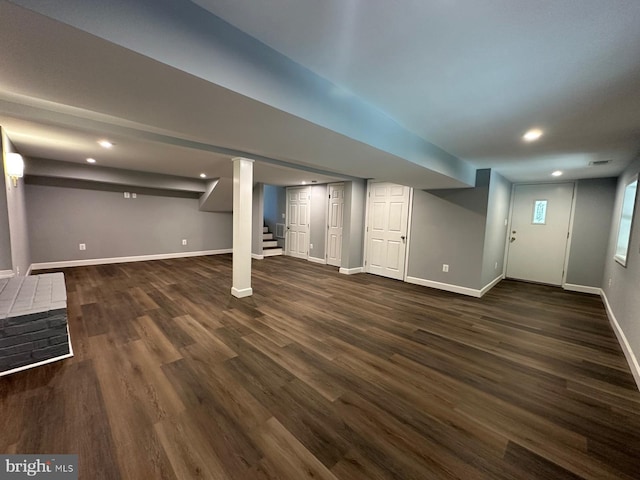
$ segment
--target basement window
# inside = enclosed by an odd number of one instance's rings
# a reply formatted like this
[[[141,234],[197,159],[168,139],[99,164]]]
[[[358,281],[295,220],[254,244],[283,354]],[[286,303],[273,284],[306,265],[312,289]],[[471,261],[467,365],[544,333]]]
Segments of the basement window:
[[[636,198],[637,190],[638,176],[636,175],[625,187],[623,200],[619,223],[616,250],[614,258],[617,262],[626,267],[628,250],[629,246]]]

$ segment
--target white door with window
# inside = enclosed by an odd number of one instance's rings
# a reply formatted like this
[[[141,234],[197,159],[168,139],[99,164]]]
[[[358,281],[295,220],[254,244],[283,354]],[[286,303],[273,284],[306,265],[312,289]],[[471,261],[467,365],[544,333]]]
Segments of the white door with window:
[[[410,198],[411,189],[409,187],[388,183],[372,182],[369,186],[366,244],[365,272],[371,273],[395,279],[404,279],[404,274]]]
[[[286,254],[298,258],[308,258],[309,235],[310,213],[310,191],[309,187],[291,187],[287,189],[287,215]]]
[[[343,231],[344,197],[344,184],[331,184],[328,186],[329,196],[328,202],[327,245],[327,264],[340,267],[341,263],[341,258]]]
[[[558,184],[515,185],[509,243],[506,276],[510,278],[555,285],[562,285],[569,233],[574,189],[574,183],[556,183]]]

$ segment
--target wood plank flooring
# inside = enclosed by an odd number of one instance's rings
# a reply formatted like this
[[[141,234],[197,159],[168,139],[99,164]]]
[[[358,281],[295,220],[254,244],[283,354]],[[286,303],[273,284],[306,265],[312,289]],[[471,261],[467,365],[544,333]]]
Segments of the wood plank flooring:
[[[0,453],[79,453],[81,479],[381,480],[386,479],[640,479],[640,397],[599,298],[544,286],[504,281],[479,300],[364,274],[349,276],[337,274],[337,269],[287,257],[274,257],[254,262],[253,297],[239,300],[230,296],[231,259],[230,255],[65,269],[70,330],[76,357],[0,379]]]

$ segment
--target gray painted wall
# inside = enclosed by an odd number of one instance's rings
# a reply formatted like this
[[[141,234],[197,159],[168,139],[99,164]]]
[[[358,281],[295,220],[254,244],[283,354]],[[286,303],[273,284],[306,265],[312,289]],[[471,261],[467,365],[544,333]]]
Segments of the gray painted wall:
[[[5,182],[4,163],[1,153],[0,155],[0,188],[2,189],[0,195],[0,271],[7,270],[12,270],[11,252],[11,248],[9,228],[8,208],[7,203],[7,185]],[[0,153],[1,151],[1,138],[0,140]]]
[[[270,231],[275,237],[276,229],[276,223],[285,223],[283,216],[286,212],[286,191],[285,187],[281,187],[269,185],[264,185],[264,220]],[[284,248],[284,239],[277,239],[280,247]]]
[[[410,246],[408,255],[409,263],[407,276],[476,289],[482,288],[483,249],[484,245],[490,177],[490,170],[477,170],[476,187],[467,189],[454,189],[423,191],[414,191]],[[442,264],[449,264],[449,273],[442,272]]]
[[[200,212],[198,199],[140,195],[135,199],[124,199],[122,193],[36,185],[26,185],[28,221],[32,258],[34,263],[100,258],[226,249],[232,248],[232,213]],[[87,251],[79,251],[78,243],[86,243]],[[189,241],[187,246],[182,246],[180,241],[185,238]]]
[[[614,314],[636,358],[640,360],[640,252],[640,196],[637,196],[632,226],[632,228],[626,268],[613,260],[616,245],[618,226],[618,219],[621,210],[623,193],[627,182],[640,171],[640,157],[628,167],[618,180],[613,219],[610,229],[608,247],[605,259],[604,276],[602,282],[604,292]],[[640,375],[635,378],[640,388]]]
[[[263,251],[262,240],[263,242],[264,209],[263,196],[264,190],[264,186],[262,183],[258,183],[253,187],[252,206],[252,254],[262,255]]]
[[[363,253],[365,229],[366,189],[366,180],[361,180],[357,181],[344,182],[345,188],[345,196],[343,226],[343,234],[342,251],[341,268],[355,268],[363,266]]]
[[[25,197],[25,186],[24,179],[19,179],[15,188],[11,181],[6,182],[5,186],[11,248],[11,254],[12,268],[14,273],[19,276],[26,275],[31,264],[31,260],[29,244],[30,244],[27,223],[27,215]],[[3,155],[10,152],[16,152],[15,148],[6,135],[6,133],[2,128],[2,145]]]
[[[325,247],[327,226],[326,213],[328,199],[327,198],[327,185],[311,185],[311,192],[310,219],[310,244],[314,246],[309,250],[309,256],[324,260],[325,258]]]
[[[491,171],[487,209],[486,229],[485,233],[481,284],[481,288],[487,285],[498,277],[501,276],[504,270],[506,239],[508,227],[506,223],[508,219],[511,196],[511,183],[495,171]]]
[[[603,178],[601,179],[585,179],[577,182],[574,218],[566,279],[566,283],[600,288],[605,266],[615,200],[616,196],[617,178]],[[617,224],[613,227],[617,232]]]

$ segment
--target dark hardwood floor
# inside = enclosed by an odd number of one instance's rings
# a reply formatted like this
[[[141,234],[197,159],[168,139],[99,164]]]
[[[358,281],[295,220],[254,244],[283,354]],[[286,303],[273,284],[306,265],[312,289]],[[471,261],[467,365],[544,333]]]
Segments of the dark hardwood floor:
[[[274,257],[254,262],[254,297],[238,300],[230,296],[231,256],[220,256],[65,269],[70,329],[75,358],[0,378],[0,453],[79,453],[81,479],[229,479],[238,480],[369,479],[640,479],[640,397],[599,298],[544,286],[504,281],[479,300],[364,274],[344,277],[336,269],[286,257]]]

